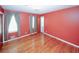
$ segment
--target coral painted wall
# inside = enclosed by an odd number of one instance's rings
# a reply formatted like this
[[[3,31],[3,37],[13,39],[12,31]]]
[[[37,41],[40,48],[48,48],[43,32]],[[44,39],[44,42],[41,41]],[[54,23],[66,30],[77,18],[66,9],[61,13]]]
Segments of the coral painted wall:
[[[30,31],[29,21],[29,17],[31,16],[27,13],[20,13],[20,32],[21,36],[27,34],[31,33],[30,32],[29,29]]]
[[[3,13],[4,11],[4,10],[0,5],[0,13]]]
[[[28,34],[30,34],[30,24],[29,20],[30,22],[30,17],[31,15],[36,16],[37,16],[37,24],[38,22],[37,26],[38,24],[37,28],[37,32],[39,32],[39,18],[37,14],[33,14],[21,12],[20,15],[20,32],[21,36]]]
[[[77,45],[79,45],[79,6],[75,7],[70,8],[57,11],[48,13],[43,15],[45,18],[45,32],[52,35],[60,38],[64,40],[68,41]]]
[[[37,32],[40,33],[40,15],[38,15],[37,18],[37,24],[38,28],[37,26]]]

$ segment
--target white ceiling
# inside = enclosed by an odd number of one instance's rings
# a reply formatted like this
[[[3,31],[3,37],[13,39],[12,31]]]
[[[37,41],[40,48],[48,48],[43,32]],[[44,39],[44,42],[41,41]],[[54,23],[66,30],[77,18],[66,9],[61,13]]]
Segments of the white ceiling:
[[[2,5],[3,8],[7,10],[13,10],[18,11],[31,13],[36,14],[42,14],[47,13],[53,11],[55,11],[67,8],[74,7],[74,5]]]
[[[0,0],[0,5],[79,5],[79,0]]]

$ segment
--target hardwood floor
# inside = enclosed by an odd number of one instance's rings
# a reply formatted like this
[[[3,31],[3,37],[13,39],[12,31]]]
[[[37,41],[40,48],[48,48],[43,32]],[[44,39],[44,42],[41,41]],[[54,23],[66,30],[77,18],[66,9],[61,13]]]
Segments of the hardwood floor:
[[[16,52],[21,53],[28,53],[26,52],[31,53],[54,53],[52,52],[57,53],[78,53],[79,52],[79,48],[76,48],[72,46],[57,40],[49,37],[43,34],[39,33],[40,34],[37,34],[26,37],[13,41],[8,42],[2,45],[4,46],[0,49],[0,52],[4,53],[2,52],[9,53],[18,53]]]

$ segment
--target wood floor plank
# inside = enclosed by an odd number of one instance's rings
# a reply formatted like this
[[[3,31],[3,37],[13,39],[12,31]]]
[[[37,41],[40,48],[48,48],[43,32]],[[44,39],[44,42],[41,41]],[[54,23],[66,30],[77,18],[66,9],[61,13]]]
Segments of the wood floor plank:
[[[16,40],[8,42],[3,44],[2,48],[0,50],[1,53],[79,53],[79,48],[77,48],[62,42],[53,38],[51,38],[43,34],[39,33],[35,35],[33,35],[26,37]]]

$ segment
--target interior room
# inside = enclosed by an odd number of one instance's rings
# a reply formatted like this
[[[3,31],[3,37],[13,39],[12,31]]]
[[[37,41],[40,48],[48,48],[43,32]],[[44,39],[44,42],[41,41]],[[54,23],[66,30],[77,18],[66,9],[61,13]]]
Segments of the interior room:
[[[0,5],[0,53],[78,53],[79,51],[79,6],[77,5]]]

